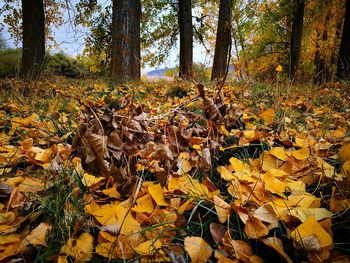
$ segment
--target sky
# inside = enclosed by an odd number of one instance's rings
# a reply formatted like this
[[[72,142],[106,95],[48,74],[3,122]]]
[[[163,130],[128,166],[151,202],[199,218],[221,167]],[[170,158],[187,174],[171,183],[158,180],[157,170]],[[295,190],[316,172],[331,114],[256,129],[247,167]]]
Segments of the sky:
[[[81,53],[84,49],[84,39],[90,31],[87,29],[82,27],[78,28],[73,28],[71,23],[69,21],[69,17],[73,15],[67,11],[64,11],[63,17],[66,22],[61,27],[57,28],[53,28],[52,34],[56,42],[58,43],[59,49],[52,49],[51,52],[57,52],[62,51],[66,54],[74,57]],[[143,75],[144,74],[155,69],[166,68],[164,67],[171,68],[177,66],[178,62],[178,55],[179,51],[177,44],[171,51],[169,56],[163,64],[155,67],[146,66],[141,70]],[[194,44],[194,61],[198,63],[203,63],[207,64],[210,63],[211,58],[207,56],[204,48],[197,44]],[[4,29],[1,33],[5,39],[8,47],[21,47],[21,42],[17,46],[11,38],[8,31],[8,27],[4,24]],[[110,0],[98,0],[98,2],[104,6],[108,5],[110,2]],[[3,0],[0,0],[0,8],[3,6],[4,2]],[[3,23],[3,17],[4,16],[0,15],[0,23]],[[71,0],[73,4],[79,0]],[[157,49],[156,45],[154,48]]]

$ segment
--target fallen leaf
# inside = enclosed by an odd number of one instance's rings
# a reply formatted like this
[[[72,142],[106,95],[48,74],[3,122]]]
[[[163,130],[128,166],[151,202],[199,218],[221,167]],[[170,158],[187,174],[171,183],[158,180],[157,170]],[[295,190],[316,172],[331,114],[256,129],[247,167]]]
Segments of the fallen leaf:
[[[214,241],[218,244],[222,244],[222,239],[224,235],[227,230],[222,224],[214,223],[216,222],[211,222],[209,227],[210,229],[211,235]]]
[[[289,263],[293,263],[292,259],[284,252],[283,245],[282,241],[279,238],[275,237],[269,237],[261,240],[264,244],[272,248],[279,254]]]
[[[231,206],[218,196],[214,195],[214,201],[215,207],[218,217],[220,223],[224,223],[227,221],[231,214]]]
[[[305,147],[306,148],[302,148],[299,150],[293,151],[292,154],[295,159],[300,160],[304,160],[310,157],[310,149]]]
[[[240,260],[241,260],[246,263],[249,263],[250,261],[250,257],[253,256],[253,253],[251,248],[249,244],[246,242],[242,240],[231,240],[230,243],[235,253],[235,257]]]
[[[189,255],[193,263],[201,263],[208,262],[208,261],[212,254],[212,248],[200,237],[185,237],[184,242],[184,246],[186,251]]]
[[[298,247],[303,247],[303,242],[305,238],[308,239],[308,245],[312,247],[316,247],[319,245],[317,244],[312,245],[311,243],[316,239],[319,244],[320,249],[321,248],[331,246],[333,242],[331,237],[317,221],[315,217],[316,216],[310,216],[305,222],[298,226],[295,230],[291,232],[291,235],[293,239],[297,246]]]
[[[283,161],[286,161],[288,158],[283,147],[275,147],[270,150],[270,154]]]
[[[105,180],[105,177],[96,177],[90,174],[86,173],[84,173],[82,180],[83,185],[87,187],[90,187],[97,184],[102,181]]]
[[[91,260],[93,251],[93,239],[92,235],[86,232],[82,234],[81,234],[78,239],[70,238],[67,242],[61,249],[61,254],[65,254],[74,257],[76,263],[77,262],[82,262]]]
[[[263,236],[266,236],[269,232],[269,230],[266,225],[265,225],[258,219],[251,216],[250,216],[246,222],[245,225],[244,229],[244,233],[250,238],[255,239],[257,239]]]
[[[47,245],[46,241],[46,237],[48,233],[52,228],[51,224],[43,222],[44,223],[41,223],[28,234],[23,240],[20,245],[21,249],[21,250],[28,246],[28,245],[35,246],[42,246],[46,247]]]
[[[18,185],[18,189],[20,192],[27,193],[36,193],[41,191],[44,190],[44,184],[41,179],[33,177],[27,177]]]
[[[238,159],[234,157],[231,157],[229,160],[230,163],[233,168],[236,172],[242,171],[242,170],[246,169],[247,165],[245,163]]]
[[[346,143],[348,144],[343,144],[339,150],[339,156],[340,160],[345,161],[343,162],[348,161],[350,161],[350,143]]]
[[[264,111],[258,115],[263,119],[266,124],[271,124],[274,120],[275,115],[275,111],[272,109],[268,109]]]
[[[157,205],[162,206],[168,206],[168,204],[165,199],[164,196],[163,190],[160,184],[154,184],[149,186],[148,187],[148,191],[149,193],[157,204]]]
[[[158,239],[154,239],[156,240],[149,240],[141,243],[136,247],[134,249],[136,252],[137,253],[141,255],[150,256],[154,255],[162,246],[162,242]]]
[[[141,213],[151,213],[154,211],[154,207],[151,195],[149,194],[147,194],[143,196],[142,197],[137,199],[136,202],[137,203],[132,209],[133,211]]]

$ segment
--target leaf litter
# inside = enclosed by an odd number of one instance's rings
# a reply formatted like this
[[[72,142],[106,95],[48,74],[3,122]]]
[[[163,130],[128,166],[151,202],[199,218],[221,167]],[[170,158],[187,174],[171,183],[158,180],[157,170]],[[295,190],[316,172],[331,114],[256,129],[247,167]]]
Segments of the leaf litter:
[[[247,92],[241,92],[239,86],[225,86],[222,95],[218,95],[209,88],[181,83],[188,86],[188,96],[181,99],[164,97],[163,86],[154,87],[150,84],[118,90],[120,98],[102,84],[93,84],[98,94],[82,96],[68,89],[51,84],[54,94],[46,102],[46,110],[32,110],[26,105],[10,99],[0,107],[1,120],[0,147],[0,261],[21,258],[31,258],[39,251],[49,250],[56,230],[61,229],[62,238],[56,241],[57,249],[46,260],[62,262],[84,262],[99,258],[128,260],[137,258],[142,261],[205,262],[212,260],[220,262],[261,262],[272,259],[289,262],[304,260],[312,262],[329,261],[346,257],[346,250],[335,242],[342,231],[342,221],[349,217],[350,144],[349,129],[349,103],[344,99],[342,110],[333,110],[331,105],[316,105],[312,101],[320,98],[295,93],[277,105],[271,105],[262,98],[257,105]],[[61,205],[64,222],[74,224],[65,226],[51,218],[46,217],[43,209],[47,195],[60,196],[52,190],[61,187],[71,191]],[[56,111],[60,96],[71,98],[63,110]],[[331,91],[339,98],[344,87]],[[149,93],[160,90],[155,100]],[[190,228],[195,222],[200,226],[199,230]],[[258,252],[263,247],[268,253]],[[334,118],[325,120],[330,113]],[[135,98],[136,92],[142,99]]]

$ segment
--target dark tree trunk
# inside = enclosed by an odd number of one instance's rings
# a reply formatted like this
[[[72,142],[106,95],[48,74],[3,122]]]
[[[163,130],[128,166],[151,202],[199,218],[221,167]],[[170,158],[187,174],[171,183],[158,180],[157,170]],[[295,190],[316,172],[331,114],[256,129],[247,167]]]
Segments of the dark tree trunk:
[[[344,22],[343,31],[339,52],[339,54],[337,70],[337,76],[339,79],[350,80],[350,0],[347,0],[346,3],[345,17]]]
[[[220,0],[219,15],[217,32],[215,50],[211,79],[213,80],[217,79],[221,79],[225,77],[226,72],[228,64],[228,55],[230,47],[231,41],[231,0]]]
[[[305,0],[294,0],[293,11],[292,24],[292,28],[290,46],[290,57],[289,80],[293,81],[295,77],[298,68],[301,51],[302,36],[303,28],[304,13],[305,5]]]
[[[317,41],[316,46],[316,50],[314,59],[314,63],[316,67],[314,80],[315,84],[319,85],[323,83],[328,81],[329,77],[329,70],[327,67],[326,59],[325,58],[323,53],[322,55],[319,45]],[[328,38],[327,26],[328,22],[329,24],[330,14],[327,14],[324,25],[322,37],[322,41],[323,43],[327,42]]]
[[[185,79],[191,79],[193,76],[193,68],[192,70],[193,62],[193,39],[192,16],[192,7],[191,0],[178,0],[179,11],[178,12],[178,21],[180,32],[180,58],[179,73],[179,77]]]
[[[140,28],[141,8],[141,4],[140,0],[113,0],[112,30],[111,57],[111,75],[117,82],[122,82],[140,79]]]
[[[30,78],[37,78],[40,74],[41,70],[43,66],[45,53],[45,24],[44,5],[43,0],[22,0],[22,8],[23,20],[22,24],[23,30],[23,38],[21,74],[23,77]]]

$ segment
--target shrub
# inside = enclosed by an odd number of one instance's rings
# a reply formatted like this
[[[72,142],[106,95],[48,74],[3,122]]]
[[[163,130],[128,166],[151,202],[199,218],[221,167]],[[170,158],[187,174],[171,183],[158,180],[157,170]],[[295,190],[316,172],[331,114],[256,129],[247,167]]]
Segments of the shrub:
[[[5,50],[0,50],[0,78],[8,77],[12,77],[16,75],[19,71],[19,67],[21,58],[21,49],[3,49]]]
[[[47,60],[46,73],[57,75],[60,75],[73,78],[81,76],[84,72],[84,70],[83,66],[78,63],[77,60],[68,56],[63,53],[57,53],[53,55],[49,55]]]

